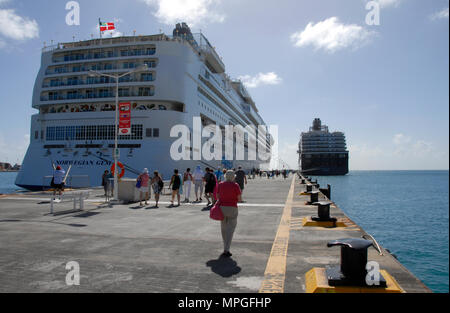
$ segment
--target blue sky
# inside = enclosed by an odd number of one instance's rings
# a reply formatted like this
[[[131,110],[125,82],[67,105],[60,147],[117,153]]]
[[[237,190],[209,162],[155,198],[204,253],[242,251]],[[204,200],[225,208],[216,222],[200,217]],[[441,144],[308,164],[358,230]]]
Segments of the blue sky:
[[[448,0],[380,0],[380,25],[366,25],[366,0],[328,0],[314,1],[280,0],[276,1],[256,0],[103,0],[90,1],[80,0],[80,26],[66,25],[66,0],[0,0],[0,67],[3,75],[0,79],[0,104],[3,112],[0,116],[0,161],[21,162],[29,140],[30,116],[36,112],[30,105],[35,78],[40,66],[40,54],[43,43],[88,39],[93,35],[98,36],[96,25],[100,16],[104,22],[116,21],[117,31],[114,35],[153,34],[161,30],[170,35],[175,22],[186,21],[194,32],[202,31],[222,56],[229,75],[234,78],[241,78],[247,85],[264,119],[270,124],[279,125],[280,156],[293,167],[297,164],[296,150],[301,131],[307,131],[315,117],[319,117],[331,129],[345,132],[350,153],[350,169],[449,169],[449,39]]]

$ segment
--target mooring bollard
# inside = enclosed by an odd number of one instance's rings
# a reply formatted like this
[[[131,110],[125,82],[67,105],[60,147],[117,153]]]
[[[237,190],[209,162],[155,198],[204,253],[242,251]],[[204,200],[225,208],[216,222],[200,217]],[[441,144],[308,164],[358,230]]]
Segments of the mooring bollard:
[[[312,204],[318,202],[319,195],[319,191],[311,191],[310,194],[310,202],[308,203]]]
[[[327,243],[327,247],[341,246],[341,262],[340,267],[336,267],[327,269],[328,282],[330,286],[367,286],[366,281],[367,272],[366,268],[368,257],[368,248],[373,244],[372,241],[358,238],[348,238],[344,239],[339,239]],[[386,282],[380,272],[380,277],[379,284],[375,287],[386,287]]]
[[[326,220],[330,219],[330,202],[319,202],[318,205],[318,213],[319,219]]]
[[[309,184],[307,185],[306,186],[306,192],[311,192],[313,188],[313,186]]]

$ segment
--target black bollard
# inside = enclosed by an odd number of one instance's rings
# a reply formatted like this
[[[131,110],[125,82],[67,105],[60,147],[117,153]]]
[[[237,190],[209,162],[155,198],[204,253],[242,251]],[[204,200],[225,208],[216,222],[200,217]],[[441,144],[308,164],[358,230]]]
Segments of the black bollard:
[[[311,191],[310,194],[310,204],[312,204],[318,202],[319,195],[319,191]]]
[[[372,245],[372,242],[364,239],[356,238],[347,238],[332,241],[327,244],[328,247],[341,246],[341,262],[340,267],[336,267],[327,269],[328,282],[330,286],[367,286],[366,281],[367,272],[366,268],[368,257],[368,253],[367,249]],[[378,285],[374,285],[374,287],[386,287],[386,282],[380,273],[380,281]]]

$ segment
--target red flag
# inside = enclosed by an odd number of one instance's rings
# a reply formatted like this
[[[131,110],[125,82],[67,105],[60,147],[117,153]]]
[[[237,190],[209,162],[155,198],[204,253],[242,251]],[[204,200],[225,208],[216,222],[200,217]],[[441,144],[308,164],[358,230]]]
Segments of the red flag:
[[[114,23],[100,23],[100,31],[102,31],[115,30],[115,26]]]

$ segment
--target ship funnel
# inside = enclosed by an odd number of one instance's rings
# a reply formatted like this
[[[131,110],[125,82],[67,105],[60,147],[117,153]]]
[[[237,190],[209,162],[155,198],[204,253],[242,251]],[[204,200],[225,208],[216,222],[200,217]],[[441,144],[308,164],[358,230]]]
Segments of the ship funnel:
[[[320,118],[316,118],[315,120],[314,118],[313,125],[313,130],[315,130],[320,131],[321,129],[321,122]]]

